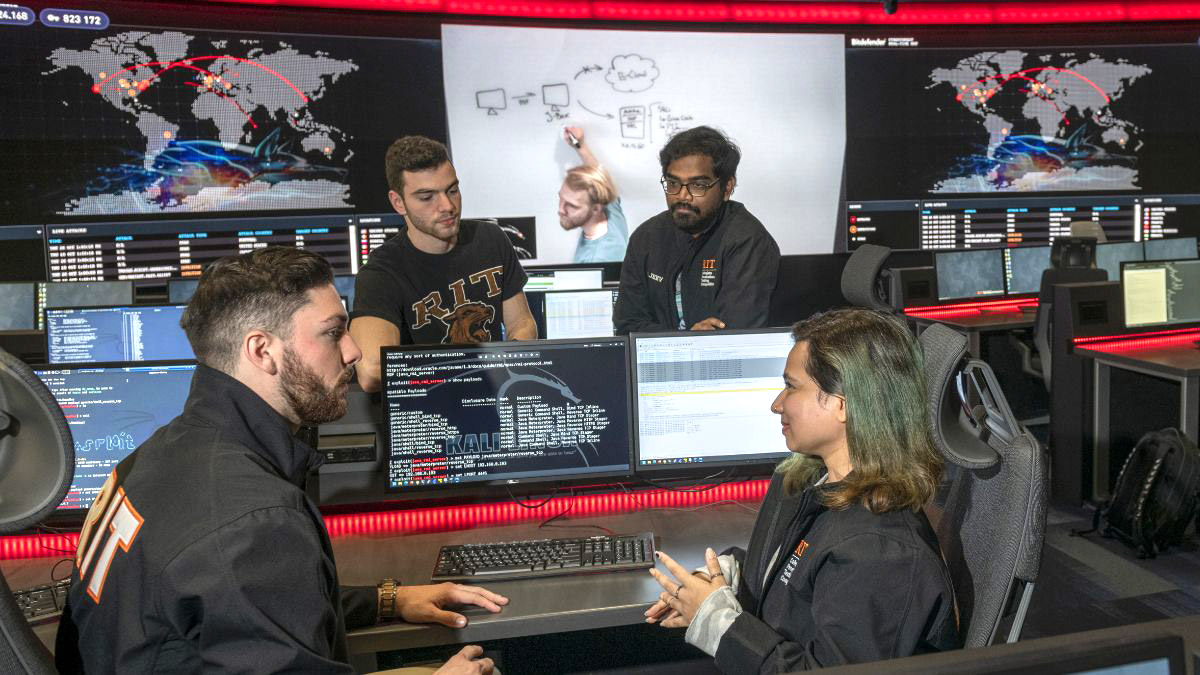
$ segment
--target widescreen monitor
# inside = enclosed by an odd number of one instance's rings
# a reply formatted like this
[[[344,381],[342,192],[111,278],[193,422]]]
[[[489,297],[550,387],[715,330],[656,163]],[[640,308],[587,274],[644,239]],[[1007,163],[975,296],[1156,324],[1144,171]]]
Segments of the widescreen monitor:
[[[180,326],[180,320],[187,305],[170,305],[166,306],[131,306],[103,308],[46,309],[46,330],[48,363],[136,362],[193,359],[194,355],[186,335]]]
[[[526,270],[528,278],[523,291],[575,290],[594,289],[602,288],[603,283],[603,271],[599,268],[539,268]]]
[[[1143,244],[1139,242],[1110,242],[1096,245],[1095,256],[1095,266],[1099,269],[1104,269],[1107,273],[1109,281],[1120,281],[1121,267],[1122,262],[1144,260]]]
[[[1005,279],[1002,248],[939,252],[934,255],[937,280],[938,296],[940,301],[983,298],[1005,294]]]
[[[130,365],[103,365],[43,367],[35,371],[56,399],[63,411],[75,445],[75,476],[59,510],[87,509],[116,465],[160,428],[182,412],[195,367],[193,363]]]
[[[5,283],[0,285],[0,331],[23,331],[34,330],[38,324],[36,315],[37,297],[37,286],[33,283]]]
[[[1032,247],[1019,247],[1005,250],[1009,260],[1008,289],[1008,294],[1026,294],[1039,292],[1043,272],[1050,267],[1051,255],[1051,246],[1034,246]]]
[[[1200,322],[1200,259],[1188,260],[1129,262],[1122,265],[1121,283],[1126,327],[1130,328],[1157,325],[1174,325]]]
[[[709,467],[773,464],[789,454],[781,434],[780,417],[771,411],[771,404],[781,389],[786,359],[794,343],[788,329],[764,329],[758,330],[632,335],[636,471],[677,470],[694,465]]]
[[[93,281],[91,282],[53,282],[45,284],[45,308],[94,307],[132,305],[134,300],[133,281]]]
[[[545,482],[566,482],[629,475],[631,450],[627,342],[624,336],[555,341],[535,341],[457,346],[385,348],[382,353],[383,423],[387,430],[387,489],[397,491],[460,485],[506,485]]]
[[[617,289],[596,289],[592,290],[550,291],[527,294],[531,314],[537,324],[539,336],[548,339],[561,339],[583,337],[611,336],[613,332],[612,316],[618,293]]]
[[[1197,237],[1182,237],[1169,239],[1150,239],[1145,241],[1145,260],[1151,261],[1188,259],[1197,257]]]
[[[9,225],[0,227],[0,251],[3,251],[4,264],[0,266],[0,282],[26,282],[43,281],[47,280],[46,255],[46,247],[44,235],[44,227],[40,225]]]
[[[172,279],[168,281],[168,302],[171,304],[184,304],[188,303],[195,292],[199,282],[199,278],[189,278],[185,279]]]

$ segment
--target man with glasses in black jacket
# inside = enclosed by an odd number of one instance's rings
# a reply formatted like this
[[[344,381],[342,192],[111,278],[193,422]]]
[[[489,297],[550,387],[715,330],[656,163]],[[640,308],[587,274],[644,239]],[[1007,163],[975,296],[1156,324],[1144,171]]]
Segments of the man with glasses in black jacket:
[[[666,196],[667,210],[646,221],[631,234],[622,270],[619,298],[614,313],[615,333],[761,327],[767,325],[770,296],[775,286],[780,254],[778,246],[764,226],[742,204],[730,199],[735,187],[740,151],[726,136],[711,127],[701,126],[674,135],[659,154],[663,175],[661,181]]]

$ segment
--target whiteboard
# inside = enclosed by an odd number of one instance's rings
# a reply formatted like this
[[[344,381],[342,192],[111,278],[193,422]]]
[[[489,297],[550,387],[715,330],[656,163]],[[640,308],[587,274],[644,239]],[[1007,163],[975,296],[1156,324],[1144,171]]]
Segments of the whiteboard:
[[[557,215],[557,194],[567,169],[580,163],[577,153],[562,141],[563,126],[583,126],[588,144],[615,180],[631,230],[665,209],[657,154],[672,133],[703,124],[723,130],[743,150],[733,199],[744,203],[773,235],[784,254],[832,253],[846,136],[843,35],[663,32],[444,25],[442,29],[444,74],[451,152],[462,187],[464,217],[536,217],[536,255],[531,264],[571,263],[579,233],[562,231]]]

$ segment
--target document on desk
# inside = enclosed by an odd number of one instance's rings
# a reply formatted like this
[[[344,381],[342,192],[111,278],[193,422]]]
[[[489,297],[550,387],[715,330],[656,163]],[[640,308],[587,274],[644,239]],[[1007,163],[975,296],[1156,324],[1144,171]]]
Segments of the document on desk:
[[[1168,319],[1167,295],[1164,291],[1166,283],[1166,269],[1145,269],[1143,270],[1126,270],[1123,281],[1124,303],[1126,325],[1130,327],[1151,324],[1165,323]]]

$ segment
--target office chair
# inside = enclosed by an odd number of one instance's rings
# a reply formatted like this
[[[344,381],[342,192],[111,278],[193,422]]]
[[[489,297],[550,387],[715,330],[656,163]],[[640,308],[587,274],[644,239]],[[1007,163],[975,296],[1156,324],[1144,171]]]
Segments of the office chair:
[[[925,330],[919,338],[925,354],[927,381],[934,442],[948,464],[942,488],[940,516],[934,506],[937,534],[953,583],[965,648],[995,644],[1004,619],[1013,616],[1005,642],[1018,640],[1039,571],[1047,508],[1047,475],[1045,458],[1037,441],[1016,421],[990,367],[980,360],[966,360],[967,337],[938,323]]]
[[[0,535],[15,533],[38,523],[55,510],[68,490],[74,471],[74,445],[64,417],[53,396],[36,375],[24,363],[0,349]],[[39,674],[56,672],[49,652],[36,637],[14,599],[4,577],[0,573],[0,673]]]
[[[885,286],[881,277],[881,270],[892,250],[888,247],[870,244],[864,244],[853,252],[844,267],[840,284],[843,297],[852,305],[891,312],[895,309],[889,304],[884,290]]]
[[[1059,237],[1053,242],[1051,253],[1051,267],[1043,271],[1039,289],[1039,302],[1035,316],[1032,341],[1032,346],[1016,337],[1013,341],[1022,357],[1022,370],[1027,374],[1042,381],[1047,392],[1051,389],[1052,350],[1051,346],[1053,298],[1053,287],[1060,284],[1102,281],[1108,279],[1105,270],[1094,268],[1096,239],[1092,237],[1072,237]],[[1030,424],[1048,422],[1048,419],[1026,422]]]

